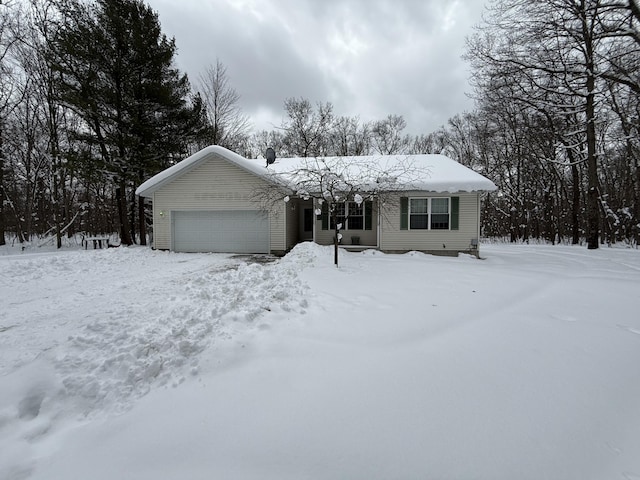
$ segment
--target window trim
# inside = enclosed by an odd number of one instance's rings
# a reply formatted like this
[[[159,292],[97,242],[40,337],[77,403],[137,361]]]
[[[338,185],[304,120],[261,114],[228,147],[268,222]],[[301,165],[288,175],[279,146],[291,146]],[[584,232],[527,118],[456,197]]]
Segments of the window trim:
[[[354,201],[345,202],[345,211],[347,214],[346,225],[347,223],[347,230],[357,230],[361,231],[365,230],[365,212],[366,206],[364,201],[359,204]],[[359,219],[361,226],[360,228],[352,228],[349,224],[352,219]],[[356,211],[360,209],[360,214],[352,214],[352,206]]]
[[[422,231],[448,231],[452,230],[452,196],[415,196],[413,197],[407,197],[407,230]],[[432,228],[432,199],[447,199],[447,212],[448,216],[447,223],[447,228]],[[412,206],[413,200],[427,200],[427,213],[412,213]],[[411,219],[412,215],[426,215],[426,228],[412,228],[411,225],[412,224]],[[445,215],[443,214],[437,213],[436,215]]]
[[[363,201],[359,206],[360,209],[361,207],[362,215],[352,215],[349,213],[351,204],[358,205],[357,202],[351,201],[346,201],[335,204],[338,205],[342,205],[343,211],[346,215],[337,215],[336,219],[338,223],[342,223],[342,227],[340,230],[345,230],[362,231],[366,230],[366,213],[367,207],[366,202]],[[354,229],[349,227],[349,222],[351,218],[355,218],[362,219],[362,227]],[[328,224],[328,230],[334,230],[335,226],[332,216],[330,216]]]
[[[451,197],[430,197],[429,204],[429,230],[451,230]],[[447,211],[446,213],[447,217],[446,224],[446,228],[433,228],[434,220],[433,215],[438,215],[440,219],[440,217],[444,217],[445,213],[433,213],[433,200],[447,200],[446,205]],[[443,222],[437,222],[440,224]]]

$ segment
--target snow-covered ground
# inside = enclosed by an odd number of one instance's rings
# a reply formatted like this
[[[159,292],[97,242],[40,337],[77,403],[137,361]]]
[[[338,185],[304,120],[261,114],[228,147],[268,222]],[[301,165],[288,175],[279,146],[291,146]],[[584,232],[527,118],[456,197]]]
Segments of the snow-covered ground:
[[[282,259],[267,264],[228,255],[174,254],[141,248],[9,254],[0,250],[0,480],[222,479],[640,479],[640,250],[619,248],[587,249],[567,246],[483,245],[483,259],[434,257],[417,253],[390,256],[374,251],[341,254],[341,267],[333,268],[331,248],[304,243]]]

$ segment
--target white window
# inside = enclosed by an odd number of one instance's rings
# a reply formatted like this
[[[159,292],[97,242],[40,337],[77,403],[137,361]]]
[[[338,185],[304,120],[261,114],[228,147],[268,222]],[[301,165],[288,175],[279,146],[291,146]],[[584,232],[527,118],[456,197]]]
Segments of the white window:
[[[430,212],[431,216],[430,223],[430,229],[434,230],[437,229],[443,229],[445,230],[449,229],[450,222],[449,215],[450,211],[449,204],[449,198],[432,198],[430,201]]]
[[[365,206],[365,202],[358,203],[354,202],[347,202],[345,203],[340,203],[335,205],[336,210],[335,213],[336,222],[341,225],[342,230],[365,230],[365,218],[364,214]],[[334,230],[335,226],[332,217],[330,220],[330,228]],[[348,216],[345,215],[348,210]]]
[[[443,198],[409,198],[409,229],[449,230],[450,226],[450,200],[447,196]]]
[[[347,229],[354,230],[364,230],[364,201],[359,204],[355,202],[348,202],[349,215],[347,221]]]
[[[428,199],[424,198],[411,198],[409,204],[409,220],[410,229],[428,229]]]

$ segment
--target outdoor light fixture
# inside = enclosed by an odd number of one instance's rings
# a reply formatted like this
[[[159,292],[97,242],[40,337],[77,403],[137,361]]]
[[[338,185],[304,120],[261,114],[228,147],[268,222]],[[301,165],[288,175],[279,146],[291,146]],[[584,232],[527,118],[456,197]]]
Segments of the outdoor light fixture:
[[[164,217],[164,211],[160,211],[159,213],[160,217]]]

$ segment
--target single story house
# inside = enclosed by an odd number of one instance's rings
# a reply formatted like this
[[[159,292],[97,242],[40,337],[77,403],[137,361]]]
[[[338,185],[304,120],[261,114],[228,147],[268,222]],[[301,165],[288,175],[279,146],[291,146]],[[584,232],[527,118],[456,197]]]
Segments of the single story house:
[[[315,193],[295,189],[293,172],[310,171],[316,165],[339,162],[345,165],[371,165],[371,171],[379,175],[369,183],[380,185],[383,172],[393,172],[396,165],[408,165],[412,175],[406,179],[399,175],[393,177],[394,188],[383,196],[379,187],[376,194],[346,198],[337,214],[343,219],[341,246],[356,249],[373,248],[388,252],[404,252],[414,250],[438,254],[479,253],[481,193],[497,189],[492,182],[478,173],[442,155],[403,155],[356,157],[333,157],[322,159],[281,158],[267,165],[264,160],[250,160],[219,146],[209,146],[144,182],[136,191],[137,195],[151,199],[153,208],[153,248],[183,252],[262,253],[283,254],[300,242],[311,241],[327,245],[333,243],[334,231],[321,200]],[[276,201],[264,202],[268,196]],[[276,193],[275,197],[264,192]]]

